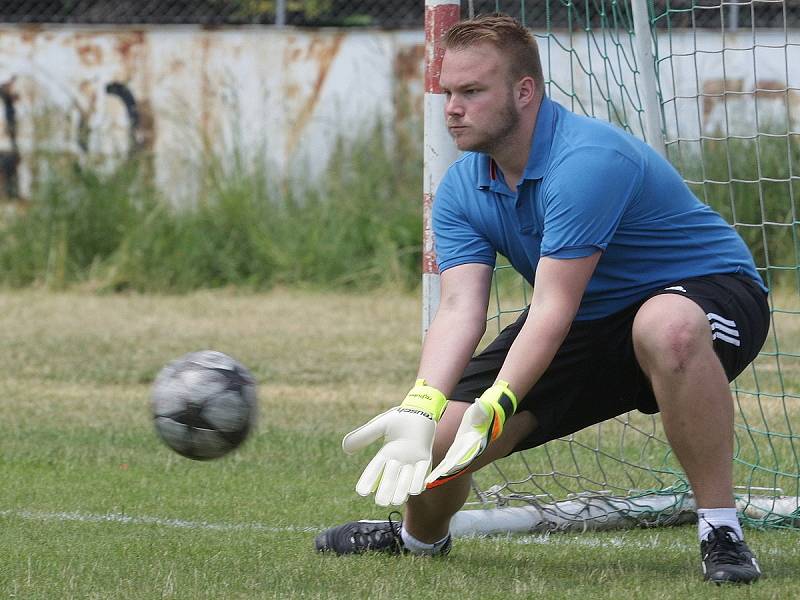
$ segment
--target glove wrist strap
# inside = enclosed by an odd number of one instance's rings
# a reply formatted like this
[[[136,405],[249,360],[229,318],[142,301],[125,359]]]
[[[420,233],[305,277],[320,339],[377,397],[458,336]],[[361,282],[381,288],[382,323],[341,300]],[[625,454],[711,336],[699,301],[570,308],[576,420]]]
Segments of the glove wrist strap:
[[[443,393],[434,387],[426,385],[424,379],[417,379],[414,386],[408,393],[400,407],[422,411],[430,415],[433,420],[438,422],[444,410],[447,401]]]
[[[485,393],[485,398],[500,408],[502,412],[503,423],[515,413],[518,403],[517,399],[514,393],[510,390],[508,382],[501,380],[497,380],[491,388]]]

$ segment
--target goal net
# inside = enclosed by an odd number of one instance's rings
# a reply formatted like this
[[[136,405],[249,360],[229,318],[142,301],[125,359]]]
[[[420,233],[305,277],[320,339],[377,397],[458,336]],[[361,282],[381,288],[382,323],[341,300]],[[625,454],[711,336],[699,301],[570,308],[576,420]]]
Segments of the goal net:
[[[747,525],[800,528],[800,206],[800,70],[792,66],[800,63],[800,5],[777,1],[665,0],[461,1],[460,16],[502,11],[523,20],[539,42],[549,96],[574,111],[613,122],[650,143],[677,167],[692,190],[733,224],[751,248],[760,273],[771,288],[772,329],[758,360],[731,385],[736,409],[734,478],[738,509]],[[681,523],[696,519],[690,487],[665,437],[658,417],[633,412],[502,460],[474,475],[474,497],[452,522],[453,534],[582,529]],[[441,120],[435,78],[436,38],[458,0],[428,0],[426,15],[427,53],[425,206],[435,200],[435,184],[444,167],[435,162],[456,156],[437,120]],[[498,263],[494,278],[486,342],[516,318],[530,300],[530,288],[507,264]],[[426,227],[426,271],[424,277],[424,328],[437,300],[431,241]],[[436,13],[446,4],[450,12]]]

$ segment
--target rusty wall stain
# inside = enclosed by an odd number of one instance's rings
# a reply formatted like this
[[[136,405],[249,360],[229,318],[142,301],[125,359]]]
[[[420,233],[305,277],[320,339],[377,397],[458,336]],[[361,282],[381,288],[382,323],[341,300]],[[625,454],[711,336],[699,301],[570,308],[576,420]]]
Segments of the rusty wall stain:
[[[292,101],[296,100],[300,94],[300,86],[294,83],[288,83],[284,89],[287,100]]]
[[[34,24],[28,24],[20,27],[21,35],[21,40],[23,44],[32,44],[43,29],[43,26]]]
[[[794,120],[800,120],[800,90],[794,89],[789,90],[789,110],[788,110],[790,118]]]
[[[422,68],[425,52],[424,44],[421,43],[416,45],[399,49],[394,58],[394,74],[399,81],[404,82],[414,81],[415,83],[421,81],[422,72]]]
[[[93,67],[102,63],[103,59],[103,52],[98,46],[91,44],[85,44],[77,47],[77,51],[82,64],[88,67]]]
[[[133,51],[145,44],[145,32],[142,30],[135,30],[133,31],[126,31],[116,36],[116,50],[123,60],[130,60],[133,56]]]
[[[172,60],[169,64],[169,70],[172,74],[176,74],[186,68],[186,62],[183,60],[178,59]]]
[[[137,74],[147,68],[146,52],[147,46],[147,38],[144,31],[140,30],[122,32],[115,37],[115,51],[121,66],[121,71],[118,76],[128,81],[132,80]]]
[[[423,63],[425,55],[424,43],[400,49],[394,56],[393,69],[395,92],[395,101],[396,123],[404,124],[415,115],[419,115],[421,109],[422,97],[421,93],[415,93],[415,89],[423,79]]]
[[[739,78],[713,78],[704,80],[702,84],[703,118],[707,122],[716,107],[737,99],[750,99],[754,98],[760,101],[773,102],[783,102],[787,104],[787,108],[791,112],[800,107],[800,92],[788,87],[785,81],[765,79],[756,80],[754,87],[745,89],[744,79]]]
[[[786,97],[787,89],[785,82],[773,80],[762,80],[757,81],[755,85],[755,96],[760,99],[772,100],[779,99],[782,97]]]
[[[744,82],[742,79],[707,79],[702,83],[703,107],[703,112],[704,120],[708,120],[715,106],[725,102],[725,98],[727,94],[743,92]]]
[[[288,63],[292,63],[300,60],[303,54],[303,49],[294,47],[285,54],[285,61]]]
[[[155,121],[150,100],[144,97],[139,103],[140,126],[139,141],[143,149],[148,151],[152,151],[155,145],[156,137]]]
[[[316,63],[317,75],[312,85],[311,91],[301,103],[298,108],[287,133],[286,152],[289,157],[293,154],[306,127],[313,115],[315,107],[319,99],[322,88],[328,76],[331,65],[338,54],[345,36],[344,33],[339,32],[330,37],[322,38],[318,35],[314,35],[305,53],[305,58]],[[295,49],[289,48],[288,53],[285,57],[285,65],[289,58],[296,56]]]

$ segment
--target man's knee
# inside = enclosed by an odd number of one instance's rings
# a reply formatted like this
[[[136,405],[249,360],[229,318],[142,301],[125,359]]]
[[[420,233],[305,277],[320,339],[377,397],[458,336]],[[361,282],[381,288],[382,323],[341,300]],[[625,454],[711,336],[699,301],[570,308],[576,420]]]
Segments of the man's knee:
[[[692,362],[709,351],[713,352],[711,332],[707,317],[701,308],[691,300],[674,294],[657,296],[647,301],[639,310],[633,323],[633,343],[638,362],[647,375],[651,377],[657,373],[679,375],[689,367]]]

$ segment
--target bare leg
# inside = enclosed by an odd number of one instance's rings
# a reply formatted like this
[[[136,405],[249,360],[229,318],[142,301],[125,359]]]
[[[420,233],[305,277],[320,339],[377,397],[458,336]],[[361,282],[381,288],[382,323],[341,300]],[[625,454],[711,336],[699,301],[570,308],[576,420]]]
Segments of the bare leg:
[[[638,362],[650,380],[659,406],[666,435],[691,484],[698,508],[734,507],[732,479],[733,437],[733,404],[725,372],[713,349],[710,326],[702,309],[690,299],[674,294],[656,296],[645,303],[638,312],[633,325],[633,342]]]
[[[411,535],[425,543],[433,543],[445,537],[449,530],[450,519],[463,505],[471,491],[471,475],[465,474],[435,488],[427,490],[418,496],[411,496],[407,501],[404,526]],[[531,433],[535,427],[535,419],[531,413],[524,411],[513,416],[506,424],[502,435],[486,449],[469,470],[470,473],[508,454],[519,441]],[[437,428],[433,452],[433,465],[439,464],[453,440],[464,413],[471,404],[462,402],[450,402]]]

